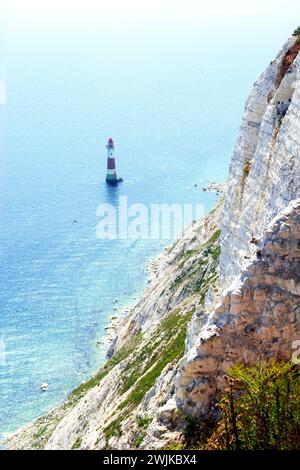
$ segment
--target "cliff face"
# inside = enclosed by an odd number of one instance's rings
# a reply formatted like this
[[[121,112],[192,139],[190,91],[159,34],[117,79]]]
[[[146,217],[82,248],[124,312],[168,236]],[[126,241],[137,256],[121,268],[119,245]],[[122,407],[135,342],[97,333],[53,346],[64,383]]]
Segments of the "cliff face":
[[[178,405],[187,414],[197,416],[204,415],[213,409],[214,404],[220,392],[226,386],[224,376],[228,367],[235,363],[254,364],[273,358],[277,360],[291,360],[294,342],[300,338],[300,199],[292,202],[278,217],[273,220],[263,235],[263,239],[252,259],[237,278],[230,288],[225,291],[220,302],[197,337],[197,341],[194,347],[188,351],[177,379],[176,397]]]
[[[256,250],[255,241],[260,238],[268,223],[292,200],[300,197],[300,61],[300,38],[292,37],[285,45],[277,57],[269,66],[256,83],[247,101],[245,112],[230,167],[229,176],[229,184],[222,223],[221,252],[220,265],[222,284],[227,287],[238,274],[248,259]]]
[[[41,448],[54,449],[89,448],[161,448],[180,438],[185,415],[201,417],[214,411],[214,405],[224,385],[224,374],[229,366],[236,362],[253,363],[271,358],[290,359],[293,351],[293,342],[300,339],[300,56],[300,36],[290,39],[254,86],[246,105],[245,113],[230,166],[228,190],[225,197],[205,219],[192,225],[177,242],[152,263],[153,278],[140,301],[132,310],[119,329],[109,352],[110,359],[88,382],[78,387],[64,404],[12,436],[7,442],[9,448]]]
[[[257,81],[246,103],[245,112],[230,166],[228,187],[221,224],[220,284],[223,290],[221,300],[195,340],[195,347],[188,351],[177,379],[176,397],[178,406],[186,413],[197,416],[213,410],[213,405],[224,385],[224,372],[235,362],[256,363],[261,359],[276,358],[291,359],[293,341],[299,339],[300,305],[299,215],[300,173],[300,36],[288,40],[277,57]]]

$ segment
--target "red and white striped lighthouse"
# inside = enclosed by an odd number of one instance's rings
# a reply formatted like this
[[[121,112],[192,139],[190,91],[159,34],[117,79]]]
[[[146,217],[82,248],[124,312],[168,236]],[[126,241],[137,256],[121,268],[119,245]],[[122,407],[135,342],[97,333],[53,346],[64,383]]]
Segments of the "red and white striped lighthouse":
[[[122,181],[123,181],[122,178],[117,179],[116,168],[116,167],[114,155],[114,143],[112,138],[110,137],[108,140],[107,147],[106,145],[107,151],[107,171],[106,182],[111,185],[115,185]]]

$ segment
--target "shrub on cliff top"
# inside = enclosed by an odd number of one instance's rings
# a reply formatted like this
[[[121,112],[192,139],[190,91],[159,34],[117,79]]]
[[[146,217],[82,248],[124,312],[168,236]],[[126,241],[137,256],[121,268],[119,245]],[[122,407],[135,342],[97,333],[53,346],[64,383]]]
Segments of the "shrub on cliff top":
[[[227,378],[227,387],[222,398],[219,403],[219,408],[222,414],[222,418],[218,425],[217,429],[213,434],[204,448],[212,450],[257,450],[286,450],[299,449],[300,445],[300,371],[296,365],[289,363],[278,363],[272,362],[268,365],[252,366],[253,367],[236,366],[231,369]]]
[[[300,26],[298,26],[295,30],[293,34],[293,36],[296,36],[300,35]]]

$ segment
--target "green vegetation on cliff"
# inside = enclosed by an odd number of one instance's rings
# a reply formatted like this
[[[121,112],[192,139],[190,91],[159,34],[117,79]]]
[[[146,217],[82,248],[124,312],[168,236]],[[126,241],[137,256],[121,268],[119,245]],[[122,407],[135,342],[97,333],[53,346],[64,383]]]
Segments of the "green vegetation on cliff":
[[[199,293],[203,300],[208,290],[218,278],[217,268],[219,263],[220,249],[220,229],[216,229],[209,239],[205,243],[185,252],[179,260],[178,268],[182,271],[175,279],[171,286],[171,290],[175,290],[179,287],[184,288],[188,294]],[[197,256],[195,264],[194,263],[186,269],[189,260]]]
[[[107,361],[103,367],[93,376],[88,381],[83,383],[75,389],[72,392],[69,397],[69,403],[74,404],[90,389],[98,385],[101,381],[114,367],[125,359],[136,349],[137,345],[142,339],[142,335],[139,333],[134,336],[118,351],[115,354],[111,359]]]
[[[183,439],[179,442],[172,443],[167,449],[185,449],[189,448],[205,450],[295,450],[300,448],[300,371],[299,366],[291,363],[272,361],[266,364],[249,366],[237,365],[231,368],[226,376],[227,386],[218,403],[218,408],[220,412],[220,419],[217,424],[216,417],[211,416],[201,420],[190,416],[185,417],[183,428]]]
[[[171,292],[179,288],[185,291],[185,299],[178,307],[173,309],[163,318],[149,338],[143,338],[143,347],[138,349],[122,371],[122,381],[121,394],[125,395],[118,407],[119,414],[103,429],[107,444],[111,437],[122,436],[122,423],[131,415],[133,410],[140,404],[148,391],[154,386],[157,379],[168,364],[177,364],[184,354],[187,328],[195,309],[185,307],[186,303],[192,302],[192,306],[195,301],[202,303],[209,288],[216,284],[218,277],[218,266],[220,251],[220,229],[215,229],[205,243],[198,246],[191,250],[186,250],[178,260],[178,275],[170,287]],[[134,444],[139,448],[146,431],[140,431]]]
[[[296,36],[300,35],[300,26],[298,26],[295,30],[293,34],[293,36]]]
[[[267,365],[260,365],[248,367],[236,366],[231,369],[227,377],[228,386],[219,404],[219,408],[222,414],[222,418],[216,430],[205,447],[210,449],[245,450],[291,450],[300,448],[300,372],[299,367],[291,363],[276,363],[272,361]]]
[[[104,434],[107,441],[113,436],[120,436],[122,432],[121,427],[122,422],[129,416],[132,410],[140,404],[146,394],[154,385],[163,370],[167,365],[178,361],[183,356],[185,348],[186,333],[187,325],[194,311],[181,312],[179,308],[168,314],[166,318],[159,324],[155,334],[148,339],[132,360],[127,364],[122,372],[123,383],[121,392],[125,393],[129,392],[117,408],[121,414],[104,429]]]

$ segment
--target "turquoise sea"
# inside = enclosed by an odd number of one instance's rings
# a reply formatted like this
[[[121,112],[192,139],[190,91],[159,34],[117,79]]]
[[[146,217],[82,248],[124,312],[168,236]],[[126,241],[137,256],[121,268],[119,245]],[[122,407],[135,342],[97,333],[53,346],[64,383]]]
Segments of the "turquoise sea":
[[[37,417],[64,399],[73,387],[89,377],[104,360],[105,350],[96,343],[104,335],[108,317],[114,313],[112,299],[118,298],[119,314],[140,295],[147,280],[146,263],[164,248],[168,240],[98,240],[96,236],[96,210],[100,203],[110,202],[117,207],[119,195],[128,196],[129,203],[204,203],[206,213],[217,199],[214,193],[202,193],[198,188],[211,181],[224,181],[246,98],[255,79],[277,52],[290,31],[283,26],[280,31],[266,25],[250,36],[251,26],[212,31],[207,24],[194,27],[125,30],[112,34],[97,27],[66,31],[30,31],[8,35],[1,50],[0,71],[6,86],[6,104],[0,106],[1,138],[0,223],[0,338],[3,350],[0,365],[0,432],[2,436]],[[106,142],[110,134],[115,140],[118,172],[125,180],[117,189],[105,186]],[[49,391],[43,394],[39,388],[42,381],[49,384]]]

